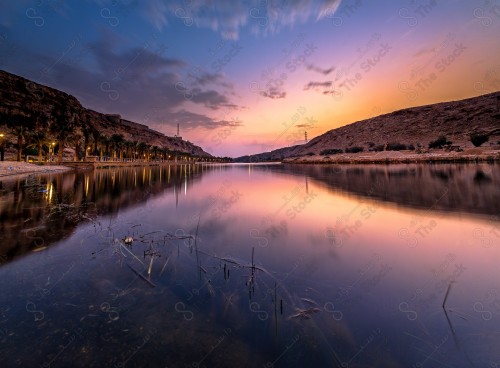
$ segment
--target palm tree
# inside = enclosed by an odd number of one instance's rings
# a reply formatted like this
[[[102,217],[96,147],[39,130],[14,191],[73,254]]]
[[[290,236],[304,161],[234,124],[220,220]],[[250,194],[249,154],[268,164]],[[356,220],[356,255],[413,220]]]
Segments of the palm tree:
[[[134,159],[138,158],[135,156],[138,154],[139,146],[139,142],[137,140],[133,140],[135,141],[132,141],[132,147],[133,153],[132,151],[133,157]]]
[[[63,162],[63,153],[66,141],[70,135],[74,132],[75,128],[74,124],[78,113],[77,109],[71,106],[67,106],[62,107],[54,106],[52,113],[53,120],[50,129],[55,136],[58,142],[58,162]]]
[[[94,149],[93,153],[96,157],[99,154],[98,149],[98,144],[101,138],[101,133],[94,127],[91,128],[91,133],[93,140],[94,145]]]
[[[110,146],[112,143],[112,141],[110,137],[103,135],[101,138],[101,140],[103,143],[105,147],[105,155],[108,156],[109,156],[109,150]]]
[[[38,130],[34,132],[30,138],[31,144],[26,147],[33,148],[31,147],[39,149],[38,150],[38,161],[42,163],[43,155],[43,148],[46,143],[47,143],[48,137],[45,131],[41,130]]]
[[[122,156],[122,149],[124,141],[123,135],[119,134],[113,134],[111,138],[111,140],[113,144],[115,152],[115,159],[116,157],[116,151],[118,151],[118,156],[121,160]]]
[[[147,149],[147,144],[145,142],[142,142],[138,143],[137,147],[139,155],[139,157],[145,158],[145,153]]]
[[[22,154],[23,146],[25,138],[27,138],[28,134],[28,132],[26,128],[22,125],[19,125],[11,129],[11,132],[16,136],[17,140],[17,161],[22,161]]]
[[[158,153],[159,147],[155,145],[153,147],[152,145],[153,157],[155,159],[156,159],[157,151]]]
[[[74,151],[74,161],[78,161],[79,160],[79,156],[78,154],[80,150],[82,141],[82,134],[81,134],[78,132],[73,132],[72,134],[68,136],[68,140],[72,143],[75,148]]]
[[[125,147],[125,153],[126,157],[130,159],[133,155],[133,152],[132,152],[135,147],[134,143],[130,141],[125,141],[124,145]]]
[[[86,113],[88,114],[85,114],[85,119],[82,123],[81,128],[84,140],[84,161],[86,161],[88,153],[87,147],[88,148],[89,147],[90,137],[93,133],[93,128],[90,114]]]
[[[2,120],[6,119],[6,124],[9,129],[13,135],[17,138],[17,160],[21,162],[22,156],[23,146],[29,135],[30,130],[34,128],[33,119],[29,119],[29,117],[24,115],[19,114],[19,112],[16,108],[12,107],[7,107],[1,112],[0,117]]]

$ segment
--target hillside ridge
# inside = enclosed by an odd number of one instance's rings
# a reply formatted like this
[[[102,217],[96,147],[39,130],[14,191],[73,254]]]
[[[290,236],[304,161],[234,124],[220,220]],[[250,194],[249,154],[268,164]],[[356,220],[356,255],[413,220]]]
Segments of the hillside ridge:
[[[77,98],[63,91],[37,83],[23,77],[5,71],[0,69],[0,129],[8,130],[25,123],[29,126],[34,126],[33,119],[45,120],[36,123],[38,129],[54,132],[54,127],[50,130],[52,124],[57,124],[54,112],[58,110],[65,112],[71,110],[76,120],[75,126],[79,129],[91,127],[98,131],[100,135],[109,138],[116,134],[121,135],[126,141],[144,142],[150,145],[201,157],[211,157],[211,155],[198,146],[177,137],[170,137],[160,132],[154,130],[143,124],[124,119],[118,114],[106,114],[83,107]]]
[[[483,143],[484,147],[497,147],[500,143],[500,91],[492,93],[460,100],[406,108],[355,122],[338,128],[332,129],[312,139],[306,143],[289,147],[285,147],[268,152],[240,157],[234,160],[241,162],[278,161],[286,159],[316,156],[336,155],[344,153],[392,151],[398,150],[425,151],[429,149],[429,145],[443,135],[447,140],[447,148],[458,150],[475,148],[470,139],[471,135],[488,135],[488,142]]]

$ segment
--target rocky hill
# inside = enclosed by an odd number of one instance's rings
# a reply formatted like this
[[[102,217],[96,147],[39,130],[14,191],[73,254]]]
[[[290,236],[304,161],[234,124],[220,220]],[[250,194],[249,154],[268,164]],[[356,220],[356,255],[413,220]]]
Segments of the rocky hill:
[[[488,136],[488,141],[483,144],[484,147],[493,147],[497,149],[500,142],[500,91],[490,94],[458,101],[440,103],[431,105],[409,108],[382,115],[350,124],[327,132],[313,139],[306,144],[283,148],[269,152],[237,158],[239,162],[280,160],[300,157],[334,155],[343,153],[392,151],[401,150],[427,150],[431,142],[436,141],[441,135],[446,138],[445,146],[458,150],[475,148],[470,139],[471,134]]]
[[[176,137],[169,137],[144,125],[123,119],[118,114],[114,115],[100,113],[83,107],[75,97],[61,91],[41,85],[10,73],[0,70],[0,127],[1,131],[7,131],[16,124],[40,118],[50,120],[56,109],[75,112],[76,126],[83,127],[89,125],[96,130],[103,136],[110,137],[114,134],[121,134],[126,141],[135,142],[141,142],[175,151],[185,152],[197,156],[211,156],[200,147]],[[42,122],[39,126],[49,128],[50,122],[46,124]],[[14,122],[16,119],[19,123]]]

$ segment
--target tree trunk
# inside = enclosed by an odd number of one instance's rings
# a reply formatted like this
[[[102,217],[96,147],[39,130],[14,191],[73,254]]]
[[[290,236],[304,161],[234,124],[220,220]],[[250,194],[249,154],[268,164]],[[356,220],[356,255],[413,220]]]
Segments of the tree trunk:
[[[42,152],[43,144],[41,143],[39,143],[38,147],[39,155],[38,159],[39,163],[42,162]]]
[[[64,143],[64,140],[60,140],[58,144],[59,144],[58,158],[58,162],[61,163],[63,160]]]
[[[17,157],[17,161],[22,161],[22,152],[23,140],[22,136],[19,136],[18,139],[18,148]]]

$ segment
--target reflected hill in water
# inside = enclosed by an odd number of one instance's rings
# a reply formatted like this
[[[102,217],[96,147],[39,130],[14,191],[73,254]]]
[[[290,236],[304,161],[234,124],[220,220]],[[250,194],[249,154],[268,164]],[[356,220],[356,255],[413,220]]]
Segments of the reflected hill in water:
[[[327,188],[337,191],[420,209],[429,210],[460,212],[492,216],[498,216],[500,212],[500,167],[499,163],[493,164],[483,163],[479,164],[420,164],[374,165],[277,165],[264,168],[269,170],[308,177]]]
[[[180,165],[178,166],[121,168],[45,175],[33,175],[20,179],[7,178],[0,181],[0,264],[13,259],[27,252],[39,250],[71,235],[79,223],[92,221],[99,215],[112,215],[143,203],[147,200],[169,191],[179,200],[179,192],[183,193],[199,179],[202,172],[215,169],[217,166],[203,165]]]

